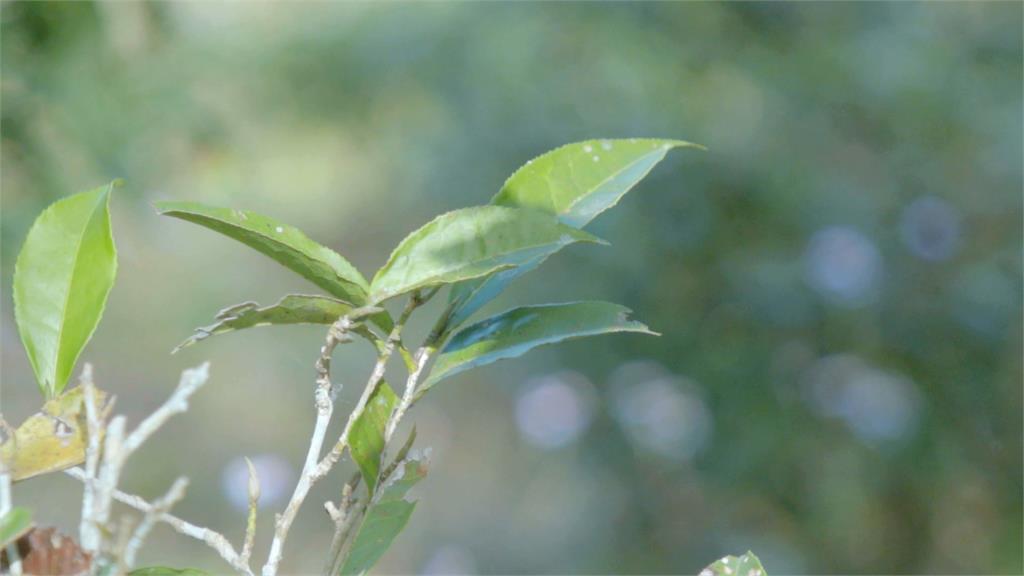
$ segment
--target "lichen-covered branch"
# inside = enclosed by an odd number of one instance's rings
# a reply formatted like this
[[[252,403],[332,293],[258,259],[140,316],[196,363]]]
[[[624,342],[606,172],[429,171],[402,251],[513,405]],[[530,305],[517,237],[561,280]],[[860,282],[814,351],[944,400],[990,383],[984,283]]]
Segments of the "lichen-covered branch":
[[[120,572],[125,571],[134,565],[136,555],[152,529],[161,518],[165,514],[178,502],[183,498],[188,482],[187,478],[179,477],[164,496],[152,502],[149,509],[145,513],[143,519],[133,532],[122,554],[119,562]]]
[[[230,565],[240,573],[251,575],[251,570],[241,560],[240,556],[226,538],[218,532],[188,522],[169,513],[160,514],[159,520],[167,524],[178,533],[202,542],[214,550]],[[152,504],[139,496],[126,493],[116,489],[112,493],[113,499],[139,511],[146,513],[152,508]],[[66,474],[85,483],[87,478],[82,468],[75,467],[65,470]]]
[[[101,569],[105,566],[116,566],[116,572],[131,568],[139,548],[154,525],[162,520],[180,533],[202,541],[219,553],[226,562],[241,574],[252,575],[247,558],[238,553],[224,536],[209,529],[193,525],[169,514],[170,507],[183,497],[187,481],[183,478],[177,480],[165,496],[150,504],[140,497],[122,493],[117,487],[125,463],[158,429],[172,417],[187,410],[190,397],[208,381],[208,363],[196,368],[184,371],[175,390],[165,402],[130,432],[126,432],[125,416],[115,416],[104,426],[104,417],[96,403],[96,391],[93,383],[91,366],[86,365],[81,378],[84,389],[88,438],[86,449],[85,468],[72,468],[65,472],[84,483],[82,518],[80,532],[82,549],[102,560],[94,563],[94,569]],[[114,501],[122,502],[144,513],[143,521],[133,530],[114,530],[111,526],[111,508]],[[106,534],[120,534],[124,539],[123,546],[104,546]],[[250,553],[255,523],[251,510],[246,537]]]

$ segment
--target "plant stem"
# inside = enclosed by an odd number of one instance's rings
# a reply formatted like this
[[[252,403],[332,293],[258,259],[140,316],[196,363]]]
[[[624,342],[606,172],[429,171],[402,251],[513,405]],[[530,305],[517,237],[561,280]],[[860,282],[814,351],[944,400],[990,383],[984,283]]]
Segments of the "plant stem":
[[[437,343],[442,337],[443,323],[438,323],[427,339],[423,346],[418,349],[414,356],[414,362],[409,374],[402,397],[398,405],[392,412],[385,426],[384,441],[384,453],[386,454],[388,444],[401,420],[416,398],[416,393],[419,381],[427,364],[436,350]],[[369,501],[348,512],[341,523],[337,525],[327,566],[329,566],[329,575],[338,574],[347,559],[352,547],[352,541],[350,537],[353,533],[352,528],[363,521],[366,512],[374,502]],[[381,479],[381,484],[386,480],[394,468],[388,468]]]
[[[395,324],[386,342],[380,351],[377,362],[357,404],[349,416],[341,436],[328,454],[318,461],[333,408],[330,392],[330,355],[339,341],[336,337],[344,320],[346,332],[351,326],[351,317],[345,316],[329,328],[327,340],[317,364],[318,374],[316,395],[318,415],[302,472],[285,511],[278,515],[275,525],[275,533],[266,564],[262,567],[262,576],[275,576],[283,554],[283,549],[290,527],[310,490],[317,481],[327,475],[333,466],[342,456],[348,444],[348,437],[353,424],[363,412],[373,392],[383,378],[387,362],[399,342],[404,325],[414,310],[426,301],[415,293],[409,300],[399,319]]]
[[[252,574],[247,565],[241,562],[240,558],[228,540],[221,534],[210,529],[192,524],[169,513],[164,512],[158,520],[166,523],[177,532],[205,543],[212,548],[230,565],[240,573],[250,575]],[[140,497],[115,489],[112,493],[113,499],[142,512],[149,512],[153,505]],[[64,471],[68,475],[83,482],[90,480],[82,468],[74,467]]]
[[[12,509],[11,496],[11,478],[6,469],[0,469],[0,518],[2,518]],[[22,572],[21,560],[17,548],[17,542],[12,542],[7,549],[9,567],[9,571],[12,576],[20,576]]]

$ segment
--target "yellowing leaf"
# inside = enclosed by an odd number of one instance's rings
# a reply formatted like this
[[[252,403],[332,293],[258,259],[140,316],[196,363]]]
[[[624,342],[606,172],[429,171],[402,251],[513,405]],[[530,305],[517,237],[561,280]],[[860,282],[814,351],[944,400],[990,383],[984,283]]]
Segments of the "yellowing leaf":
[[[23,422],[15,431],[12,437],[6,438],[0,446],[0,463],[9,470],[14,481],[22,480],[46,473],[62,470],[84,462],[86,442],[86,415],[83,388],[77,387],[45,403],[40,411]],[[108,395],[97,389],[96,394],[97,409],[101,411],[107,403]]]

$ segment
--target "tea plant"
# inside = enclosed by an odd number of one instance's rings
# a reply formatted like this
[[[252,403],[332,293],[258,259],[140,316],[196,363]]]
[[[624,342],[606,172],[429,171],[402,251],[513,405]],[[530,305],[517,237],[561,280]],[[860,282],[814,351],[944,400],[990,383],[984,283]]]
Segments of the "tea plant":
[[[566,145],[530,161],[509,178],[490,204],[444,213],[406,237],[370,281],[337,252],[314,241],[294,227],[249,211],[185,202],[157,202],[158,213],[207,227],[257,250],[318,286],[325,294],[290,294],[265,307],[249,301],[225,309],[178,347],[190,346],[209,337],[257,326],[281,324],[321,324],[328,328],[315,362],[314,419],[303,467],[286,507],[275,518],[269,550],[260,570],[262,576],[276,575],[286,552],[289,532],[313,485],[323,480],[347,453],[358,471],[339,487],[340,500],[325,502],[334,538],[324,554],[324,574],[363,574],[378,561],[407,523],[416,505],[406,495],[428,472],[427,458],[415,446],[415,427],[406,439],[394,437],[399,425],[416,403],[444,379],[469,369],[521,355],[535,347],[573,338],[619,332],[654,334],[623,306],[605,302],[575,302],[522,306],[473,323],[471,317],[516,279],[572,243],[604,243],[582,228],[612,206],[672,150],[696,145],[676,140],[631,139],[590,141]],[[91,366],[83,366],[79,387],[64,391],[77,361],[98,323],[118,267],[108,211],[113,184],[63,199],[47,209],[33,224],[17,261],[13,290],[17,326],[44,399],[40,412],[15,429],[4,424],[0,478],[0,538],[4,569],[13,573],[53,570],[99,574],[199,574],[194,570],[156,567],[134,568],[137,553],[158,521],[211,547],[237,573],[252,575],[259,481],[250,463],[249,506],[242,543],[236,547],[223,535],[170,514],[172,506],[183,497],[187,481],[179,477],[165,494],[150,501],[117,489],[123,465],[168,418],[187,409],[189,399],[208,379],[207,364],[185,372],[168,400],[129,432],[123,416],[111,416],[113,397],[94,386]],[[9,484],[61,469],[84,484],[78,542],[36,537],[29,510],[10,507]],[[336,347],[359,339],[368,342],[377,356],[375,364],[338,438],[326,438],[341,386],[332,377],[332,354]],[[447,286],[447,302],[426,339],[414,345],[403,332],[408,320]],[[406,382],[398,391],[384,379],[385,368],[396,354],[406,369]],[[137,523],[115,522],[111,511],[115,500],[143,513]],[[728,557],[708,568],[714,573],[731,573]],[[383,306],[393,300],[404,301],[396,317]]]

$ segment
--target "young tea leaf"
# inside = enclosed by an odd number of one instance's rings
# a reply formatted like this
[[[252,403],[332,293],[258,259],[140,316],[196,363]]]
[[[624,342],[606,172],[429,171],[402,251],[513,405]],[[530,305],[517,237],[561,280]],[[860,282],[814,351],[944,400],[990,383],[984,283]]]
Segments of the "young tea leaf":
[[[371,504],[356,534],[350,551],[340,573],[344,576],[365,574],[378,561],[407,523],[417,503],[405,499],[406,493],[417,483],[425,477],[427,471],[424,462],[410,457],[396,471],[389,481]]]
[[[32,514],[29,509],[21,507],[13,507],[2,517],[0,517],[0,550],[5,549],[7,545],[17,540],[32,528]]]
[[[642,323],[629,319],[630,310],[620,305],[604,302],[575,302],[571,303],[519,307],[469,326],[460,331],[445,345],[434,366],[432,373],[419,392],[421,394],[438,382],[457,373],[503,359],[517,357],[538,346],[575,338],[615,332],[634,332],[657,335]]]
[[[260,307],[256,302],[245,302],[222,310],[215,317],[216,322],[209,326],[197,328],[194,334],[173,350],[175,352],[211,336],[257,326],[295,324],[331,324],[353,309],[350,304],[326,296],[293,294],[284,297],[272,306]],[[385,313],[373,316],[390,329],[390,319]]]
[[[713,563],[700,572],[700,576],[766,576],[765,570],[762,566],[760,561],[752,552],[748,552],[739,557],[733,556],[727,556]]]
[[[369,494],[373,494],[380,471],[381,460],[385,444],[384,439],[385,427],[398,398],[392,389],[385,381],[381,381],[369,400],[363,413],[353,424],[350,434],[350,450],[353,458],[359,467],[363,478],[367,485]]]
[[[541,255],[546,255],[576,241],[601,242],[596,237],[560,223],[556,218],[543,212],[493,206],[483,206],[457,210],[440,216],[406,237],[393,252],[385,266],[379,270],[371,284],[371,302],[377,302],[421,288],[479,277],[500,270],[522,265]]]
[[[63,390],[79,356],[98,324],[116,275],[117,261],[109,214],[109,199],[115,183],[70,196],[51,205],[38,217],[30,230],[16,262],[13,284],[15,316],[21,338],[42,391],[46,398],[53,398]]]
[[[83,462],[85,453],[86,439],[85,409],[83,388],[77,387],[45,403],[40,411],[23,422],[15,431],[12,437],[6,438],[0,446],[0,464],[10,472],[13,481],[19,481],[35,476],[65,469]],[[107,404],[108,395],[100,390],[96,390],[96,405],[100,409]]]
[[[309,280],[335,297],[357,305],[365,304],[368,288],[367,282],[354,266],[336,252],[311,240],[300,230],[254,212],[209,206],[192,202],[159,202],[154,205],[160,214],[174,217],[198,224],[234,239],[262,253]]]
[[[533,208],[556,214],[563,222],[580,229],[602,212],[612,207],[663,158],[669,150],[678,147],[704,148],[686,141],[655,139],[616,139],[612,140],[592,140],[565,145],[532,160],[515,172],[491,202],[496,205]]]
[[[507,180],[502,189],[492,200],[492,204],[539,209],[558,216],[563,222],[580,229],[602,212],[613,206],[658,163],[664,158],[668,150],[677,147],[703,147],[677,140],[639,139],[619,139],[615,140],[594,140],[566,145],[532,160],[518,170]],[[539,266],[547,258],[545,254],[526,264],[481,278],[461,282],[452,289],[449,299],[453,308],[448,320],[449,328],[457,327],[499,294],[517,277]]]

